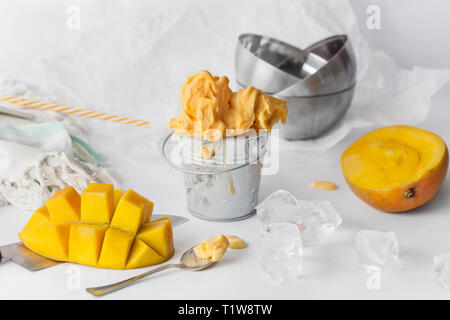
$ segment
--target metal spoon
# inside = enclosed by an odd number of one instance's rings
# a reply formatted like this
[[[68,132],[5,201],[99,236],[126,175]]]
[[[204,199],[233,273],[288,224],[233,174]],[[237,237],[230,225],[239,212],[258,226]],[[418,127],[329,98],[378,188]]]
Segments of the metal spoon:
[[[95,296],[100,296],[116,291],[125,287],[132,284],[138,280],[160,271],[165,270],[171,268],[176,268],[185,269],[191,271],[199,271],[204,269],[214,263],[209,260],[202,259],[197,257],[193,250],[194,246],[185,252],[181,258],[179,264],[169,264],[158,267],[136,276],[119,282],[108,285],[96,287],[88,288],[85,290]]]

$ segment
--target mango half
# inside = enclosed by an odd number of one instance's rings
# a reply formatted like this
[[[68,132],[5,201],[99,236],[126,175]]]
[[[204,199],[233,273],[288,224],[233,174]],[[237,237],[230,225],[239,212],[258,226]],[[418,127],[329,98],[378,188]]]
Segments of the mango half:
[[[172,226],[169,218],[151,221],[153,203],[130,189],[125,194],[120,190],[114,190],[113,185],[92,183],[83,192],[80,196],[72,186],[58,192],[47,201],[45,205],[35,211],[19,236],[26,247],[35,252],[52,260],[72,262],[101,268],[122,269],[140,268],[161,263],[171,258],[174,252]]]
[[[373,207],[386,212],[403,212],[411,210],[428,202],[438,192],[447,172],[449,160],[448,148],[443,140],[438,136],[428,131],[410,126],[401,125],[381,128],[370,132],[360,138],[345,150],[341,158],[341,167],[345,178],[352,191],[361,199]]]

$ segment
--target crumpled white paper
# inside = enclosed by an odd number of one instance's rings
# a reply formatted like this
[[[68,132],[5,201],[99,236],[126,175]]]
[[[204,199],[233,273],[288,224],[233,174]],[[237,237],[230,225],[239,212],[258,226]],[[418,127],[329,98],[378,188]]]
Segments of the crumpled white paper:
[[[324,1],[292,0],[275,1],[267,0],[225,1],[195,0],[131,2],[111,0],[108,4],[108,18],[106,23],[94,30],[88,30],[83,33],[78,49],[59,56],[48,56],[42,58],[48,88],[51,88],[52,98],[62,104],[91,107],[96,110],[126,115],[152,122],[152,129],[142,129],[148,151],[144,155],[157,155],[156,143],[171,117],[175,117],[180,110],[179,91],[186,78],[198,70],[206,69],[217,75],[228,75],[235,90],[237,86],[234,80],[234,51],[239,34],[247,32],[269,35],[302,48],[330,35],[344,33],[348,34],[355,48],[358,66],[357,85],[354,101],[344,120],[326,134],[313,140],[291,142],[285,141],[280,145],[290,149],[324,151],[333,146],[345,137],[352,128],[372,125],[407,124],[416,124],[426,119],[430,106],[430,99],[450,78],[450,70],[434,70],[417,67],[411,70],[400,69],[390,57],[380,51],[372,51],[359,30],[354,12],[347,0]],[[121,137],[119,143],[131,148],[139,132]]]

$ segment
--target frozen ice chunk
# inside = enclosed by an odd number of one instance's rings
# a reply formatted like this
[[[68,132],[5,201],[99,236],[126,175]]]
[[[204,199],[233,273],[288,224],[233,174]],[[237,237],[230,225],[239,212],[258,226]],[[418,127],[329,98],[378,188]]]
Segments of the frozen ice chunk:
[[[301,272],[303,251],[301,235],[299,229],[295,224],[287,223],[274,223],[264,225],[261,231],[260,238],[258,244],[257,253],[261,269],[270,277],[273,282],[280,284],[291,279],[298,278]]]
[[[371,230],[362,230],[357,233],[355,240],[360,266],[364,268],[369,268],[373,266],[377,266],[381,268],[393,270],[403,268],[403,263],[399,258],[399,245],[395,235],[393,232],[386,232]]]
[[[434,257],[434,268],[436,273],[435,278],[439,285],[441,285],[443,288],[450,289],[450,252],[448,252],[441,255],[437,256]]]
[[[303,241],[305,245],[323,245],[328,243],[334,231],[338,228],[342,221],[340,214],[334,209],[329,201],[311,201],[299,200],[297,204],[299,209],[300,221],[301,221],[298,225],[302,233]]]
[[[322,245],[328,243],[333,233],[341,223],[342,219],[338,212],[334,209],[329,201],[314,201],[298,200],[291,194],[284,190],[278,190],[264,200],[256,207],[258,219],[264,224],[281,222],[294,224],[298,226],[302,234],[304,245]]]
[[[298,213],[297,200],[292,194],[287,191],[283,190],[277,190],[265,199],[256,207],[258,220],[259,219],[262,224],[275,223],[279,222],[294,223],[296,224],[300,222],[300,217]]]

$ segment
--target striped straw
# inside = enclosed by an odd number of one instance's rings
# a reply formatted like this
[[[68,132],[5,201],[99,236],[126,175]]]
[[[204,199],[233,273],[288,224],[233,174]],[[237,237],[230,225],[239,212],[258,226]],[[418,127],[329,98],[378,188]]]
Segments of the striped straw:
[[[93,118],[120,123],[131,125],[139,127],[149,127],[150,122],[142,120],[138,120],[127,117],[98,112],[87,109],[76,107],[72,107],[56,104],[35,100],[30,100],[25,98],[14,96],[0,95],[0,102],[2,102],[22,107],[22,108],[30,110],[46,110],[85,117],[89,118]]]

